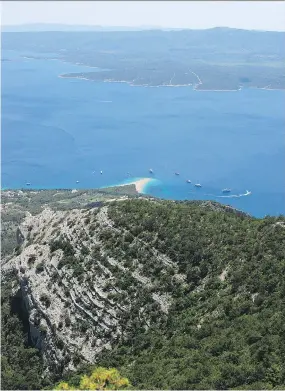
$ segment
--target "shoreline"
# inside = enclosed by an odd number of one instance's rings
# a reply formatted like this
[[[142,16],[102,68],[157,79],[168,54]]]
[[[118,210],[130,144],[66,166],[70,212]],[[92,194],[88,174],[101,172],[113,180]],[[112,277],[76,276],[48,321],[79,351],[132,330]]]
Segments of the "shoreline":
[[[241,90],[243,88],[233,89],[223,89],[219,90],[215,89],[198,89],[194,88],[194,90],[200,92],[198,91],[203,92],[236,92]]]
[[[201,92],[236,92],[240,91],[245,88],[240,87],[236,89],[207,89],[195,88],[195,85],[190,83],[188,84],[181,84],[173,85],[167,84],[157,85],[137,84],[133,84],[132,81],[122,80],[112,80],[108,79],[100,80],[94,80],[86,77],[80,76],[65,76],[65,74],[61,74],[57,77],[64,79],[73,79],[86,80],[91,82],[106,83],[123,83],[127,84],[132,87],[156,88],[161,88],[170,87],[174,88],[183,87],[189,87],[193,86],[192,90],[194,91]],[[269,90],[285,91],[285,88],[277,88],[257,87],[249,87],[250,89]]]
[[[156,179],[152,178],[138,178],[140,179],[132,180],[129,182],[127,182],[100,187],[84,189],[71,187],[69,188],[56,188],[28,187],[30,188],[24,187],[19,187],[15,188],[3,187],[1,189],[3,192],[26,191],[30,193],[37,193],[41,191],[69,191],[73,193],[80,191],[87,190],[98,190],[111,188],[118,187],[122,187],[131,185],[135,185],[135,186],[137,193],[142,194],[146,194],[147,186],[152,182],[158,181]]]
[[[151,178],[143,178],[129,182],[127,182],[120,184],[109,186],[107,187],[121,187],[131,185],[135,185],[136,191],[140,194],[145,194],[146,192],[147,187],[150,183],[155,181],[155,179]]]

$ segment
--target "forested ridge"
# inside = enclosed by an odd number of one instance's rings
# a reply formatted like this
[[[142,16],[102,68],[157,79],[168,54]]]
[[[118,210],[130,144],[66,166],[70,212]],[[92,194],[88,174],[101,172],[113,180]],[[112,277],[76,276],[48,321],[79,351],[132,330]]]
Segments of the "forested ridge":
[[[109,213],[116,224],[126,227],[134,236],[148,239],[151,246],[165,253],[179,265],[179,269],[187,275],[187,282],[180,292],[175,292],[176,299],[170,309],[165,328],[154,329],[148,333],[136,337],[130,344],[116,347],[116,355],[113,350],[105,362],[124,367],[134,385],[138,388],[204,389],[253,388],[257,389],[284,388],[285,384],[284,351],[284,323],[285,230],[284,219],[268,217],[260,220],[233,212],[224,212],[212,210],[195,203],[154,203],[134,201],[112,207]]]
[[[103,349],[92,366],[84,364],[73,373],[69,372],[46,379],[38,379],[44,368],[40,353],[35,349],[25,347],[23,340],[24,327],[18,313],[12,317],[14,297],[7,283],[13,279],[6,277],[2,295],[2,388],[7,389],[22,389],[50,387],[62,379],[72,386],[78,386],[81,375],[90,372],[94,366],[116,368],[127,378],[134,389],[285,389],[285,324],[284,314],[285,284],[285,220],[283,216],[257,219],[230,208],[211,202],[181,202],[135,199],[109,203],[106,211],[110,224],[103,228],[97,225],[96,219],[102,209],[86,212],[85,226],[91,236],[96,230],[100,239],[100,248],[104,250],[104,256],[99,255],[99,249],[91,249],[104,268],[108,267],[121,293],[110,293],[108,297],[120,306],[124,306],[128,296],[132,298],[130,310],[122,315],[122,321],[126,326],[121,333],[111,340],[111,349]],[[91,266],[90,259],[79,267],[77,259],[68,257],[60,263],[62,269],[72,267],[76,277],[83,280],[83,275]],[[64,246],[66,252],[69,247],[60,239],[49,244],[53,252]],[[140,274],[145,282],[141,288],[134,276]],[[29,370],[20,370],[21,362],[29,362]],[[108,263],[108,257],[116,259],[116,265]],[[161,307],[153,299],[157,294],[160,298]]]

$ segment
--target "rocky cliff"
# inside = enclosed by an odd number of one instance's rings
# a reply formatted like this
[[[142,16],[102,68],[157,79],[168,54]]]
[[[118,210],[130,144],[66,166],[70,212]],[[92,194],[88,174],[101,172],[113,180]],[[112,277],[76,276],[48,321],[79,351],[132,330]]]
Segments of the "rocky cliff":
[[[115,235],[125,238],[127,246],[132,236],[126,229],[115,228],[113,222],[108,215],[108,206],[86,210],[54,211],[45,208],[40,214],[33,216],[29,212],[20,227],[18,235],[22,238],[20,254],[10,260],[3,268],[4,273],[12,269],[17,273],[22,300],[29,317],[30,338],[34,346],[40,348],[43,352],[47,367],[53,370],[73,369],[82,361],[93,363],[101,350],[110,348],[111,343],[123,337],[131,327],[141,327],[147,330],[154,318],[163,320],[171,301],[171,296],[166,294],[163,286],[159,287],[155,278],[149,278],[143,271],[139,259],[134,260],[136,267],[132,269],[128,268],[124,261],[116,258],[116,247],[113,254],[108,247],[108,236]],[[167,257],[157,251],[147,250],[148,244],[136,239],[130,247],[139,246],[141,252],[149,252],[154,262],[162,264],[173,271],[173,281],[178,285],[183,283],[185,276],[178,273],[177,266]],[[137,317],[132,317],[132,307],[140,309]]]

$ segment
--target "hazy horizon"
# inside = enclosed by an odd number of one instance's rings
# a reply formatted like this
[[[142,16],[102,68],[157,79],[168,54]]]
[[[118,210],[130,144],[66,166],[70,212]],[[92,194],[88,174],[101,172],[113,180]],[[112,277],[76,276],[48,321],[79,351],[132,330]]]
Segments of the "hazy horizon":
[[[46,1],[42,2],[30,1],[6,1],[2,3],[1,22],[2,26],[45,25],[49,24],[72,26],[101,27],[105,28],[118,27],[131,28],[152,27],[160,29],[206,29],[218,27],[225,27],[250,30],[277,31],[285,31],[285,2],[275,1],[266,2],[256,1],[233,1],[229,2],[221,1],[150,1],[132,1]]]
[[[257,29],[243,28],[223,26],[205,27],[196,28],[186,27],[175,27],[167,26],[151,25],[143,24],[135,26],[119,25],[107,25],[93,24],[59,23],[46,22],[38,23],[33,23],[9,24],[2,24],[2,29],[8,28],[11,32],[13,28],[38,27],[44,27],[45,26],[50,27],[54,26],[69,27],[79,28],[78,30],[79,32],[81,27],[84,28],[88,31],[92,31],[92,29],[100,29],[104,30],[113,29],[139,30],[141,29],[144,30],[150,29],[159,30],[200,30],[223,29],[230,29],[241,30],[254,31],[277,32],[283,33],[285,30],[271,30]]]

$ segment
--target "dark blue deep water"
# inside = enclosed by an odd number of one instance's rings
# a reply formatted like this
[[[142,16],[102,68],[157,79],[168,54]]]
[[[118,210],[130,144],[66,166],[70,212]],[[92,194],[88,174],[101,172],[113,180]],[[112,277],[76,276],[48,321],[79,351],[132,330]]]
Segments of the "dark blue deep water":
[[[92,69],[55,60],[44,60],[26,59],[21,56],[31,54],[8,51],[1,56],[13,61],[2,62],[2,188],[24,188],[29,181],[32,188],[94,188],[126,182],[128,172],[135,178],[149,177],[149,168],[153,168],[157,181],[149,185],[146,192],[156,196],[172,199],[211,199],[228,204],[257,216],[285,214],[285,110],[285,92],[247,89],[236,92],[195,92],[190,87],[162,88],[131,87],[123,83],[99,83],[83,80],[58,78],[61,73],[92,71]],[[231,188],[233,197],[220,198],[224,187]],[[202,183],[202,189],[195,189],[193,183]],[[251,195],[235,197],[245,194],[248,189]],[[179,171],[181,176],[175,176],[174,171]],[[185,183],[188,178],[192,184]]]

